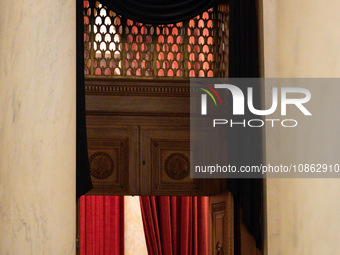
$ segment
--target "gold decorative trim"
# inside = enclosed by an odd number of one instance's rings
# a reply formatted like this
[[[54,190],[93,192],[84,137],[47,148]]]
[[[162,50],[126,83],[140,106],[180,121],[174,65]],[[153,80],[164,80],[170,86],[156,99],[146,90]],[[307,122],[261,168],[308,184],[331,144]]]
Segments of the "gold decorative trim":
[[[110,85],[112,86],[98,85],[94,85],[92,86],[86,86],[86,92],[95,93],[107,92],[112,93],[119,93],[123,94],[127,93],[131,96],[133,93],[137,94],[146,93],[151,94],[155,94],[155,93],[159,94],[170,93],[181,94],[181,95],[190,93],[190,88],[180,87],[154,87],[148,86],[150,87],[132,86],[118,86]]]
[[[147,79],[143,80],[139,79],[113,79],[94,78],[90,79],[85,79],[85,90],[87,95],[106,95],[129,96],[155,96],[178,97],[188,97],[192,93],[197,92],[197,89],[193,88],[190,88],[190,84],[188,80],[186,81],[175,81],[153,80]]]

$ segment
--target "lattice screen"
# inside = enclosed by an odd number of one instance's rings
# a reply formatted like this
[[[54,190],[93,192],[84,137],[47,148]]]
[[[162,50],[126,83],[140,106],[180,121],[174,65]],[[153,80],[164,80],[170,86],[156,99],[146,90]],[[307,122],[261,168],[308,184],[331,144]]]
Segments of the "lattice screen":
[[[85,32],[84,36],[85,50],[85,77],[142,78],[150,77],[186,79],[190,77],[226,77],[228,73],[228,5],[224,3],[213,9],[208,10],[190,21],[167,25],[146,25],[126,19],[107,9],[98,2],[90,8],[89,1],[84,0],[84,24]]]

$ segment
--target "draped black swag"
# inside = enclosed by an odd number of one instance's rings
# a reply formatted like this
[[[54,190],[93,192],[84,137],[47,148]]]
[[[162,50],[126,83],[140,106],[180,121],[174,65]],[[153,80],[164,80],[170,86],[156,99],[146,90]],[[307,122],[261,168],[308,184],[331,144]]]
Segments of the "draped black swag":
[[[99,0],[103,5],[126,18],[139,22],[146,24],[170,24],[188,20],[202,13],[210,8],[216,4],[220,0]]]
[[[230,0],[230,42],[229,71],[230,77],[259,77],[257,12],[256,0]],[[100,2],[113,11],[135,21],[151,24],[159,24],[174,23],[189,19],[205,11],[218,2],[218,0],[101,0]],[[77,0],[77,197],[81,196],[92,188],[88,160],[86,135],[85,106],[84,66],[83,21],[83,0]],[[243,220],[251,233],[255,237],[258,247],[261,247],[261,225],[260,212],[262,196],[259,192],[262,186],[262,179],[228,180],[229,189],[234,193],[235,200],[243,209]],[[228,156],[231,160],[230,164],[237,165],[246,164],[251,165],[260,164],[262,159],[261,145],[262,141],[261,129],[244,129],[231,129],[229,138],[233,146],[229,146]],[[254,88],[259,97],[259,88]],[[247,118],[252,118],[249,112]],[[95,0],[90,0],[92,5]],[[261,104],[259,99],[257,104]]]

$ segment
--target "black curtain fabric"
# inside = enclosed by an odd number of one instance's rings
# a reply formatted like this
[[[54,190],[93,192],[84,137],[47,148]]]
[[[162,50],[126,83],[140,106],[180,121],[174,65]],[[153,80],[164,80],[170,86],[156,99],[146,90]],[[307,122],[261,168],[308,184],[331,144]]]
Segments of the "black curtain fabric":
[[[229,76],[233,78],[254,78],[259,77],[259,60],[258,33],[257,4],[256,0],[230,0],[230,7],[229,64]],[[255,237],[258,247],[261,248],[262,242],[261,238],[262,224],[261,214],[262,202],[262,179],[238,179],[228,180],[228,188],[234,195],[236,203],[242,208],[242,219],[251,234]],[[245,165],[260,165],[262,162],[262,132],[261,128],[245,128],[230,128],[228,134],[230,145],[228,149],[228,157],[230,160],[230,164],[238,166]],[[258,84],[252,84],[255,96],[258,100],[254,103],[258,110],[261,102],[260,93],[260,89]],[[241,119],[250,119],[254,118],[259,119],[248,111]],[[241,88],[245,94],[246,96],[246,88]],[[234,120],[238,116],[233,116]],[[235,219],[240,221],[241,219]]]
[[[202,13],[210,8],[216,4],[220,0],[100,0],[101,3],[109,9],[121,15],[134,21],[140,22],[146,24],[168,24],[175,23],[183,21],[188,20]]]
[[[85,93],[84,70],[84,29],[83,6],[83,0],[76,0],[76,27],[77,31],[76,38],[76,58],[77,62],[76,71],[76,137],[76,197],[78,198],[88,192],[92,187],[91,179],[90,175],[88,154],[87,147],[86,121],[85,116]]]

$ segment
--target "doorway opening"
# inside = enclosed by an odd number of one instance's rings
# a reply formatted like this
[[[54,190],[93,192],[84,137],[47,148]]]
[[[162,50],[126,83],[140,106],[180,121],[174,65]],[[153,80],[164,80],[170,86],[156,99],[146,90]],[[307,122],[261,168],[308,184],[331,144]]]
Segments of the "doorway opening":
[[[111,254],[111,248],[115,249],[112,254],[127,254],[126,226],[132,222],[125,217],[127,196],[148,196],[148,200],[155,199],[154,204],[164,203],[161,197],[171,196],[168,201],[185,198],[189,199],[207,197],[208,216],[204,220],[192,214],[187,219],[205,226],[198,236],[208,232],[208,250],[210,255],[223,254],[261,254],[254,230],[242,221],[245,207],[247,215],[252,213],[242,204],[237,192],[232,193],[225,180],[191,179],[188,171],[190,159],[190,77],[228,77],[229,55],[229,2],[222,0],[219,4],[188,21],[167,25],[150,25],[132,21],[119,15],[108,9],[99,2],[84,0],[84,42],[86,105],[86,116],[90,167],[93,189],[80,199],[78,206],[78,253],[82,255],[95,254]],[[147,250],[155,243],[167,251],[161,244],[164,236],[171,236],[171,244],[177,240],[170,235],[162,234],[147,237],[146,233],[161,232],[159,227],[148,228],[149,224],[143,224],[143,219],[137,223],[143,225],[143,233]],[[201,246],[194,235],[199,232],[191,231],[191,236],[183,247]],[[167,217],[163,217],[162,224],[169,224],[164,233],[178,223],[175,213],[170,224]],[[155,215],[162,213],[168,207],[158,205]],[[195,249],[202,254],[206,254],[206,245],[202,245],[203,249]],[[143,209],[135,201],[134,208],[142,213]],[[196,250],[192,248],[190,253],[168,253],[191,255]],[[182,224],[178,227],[177,235],[182,233]],[[256,189],[255,193],[260,194],[262,189]],[[183,246],[176,243],[173,247]]]

